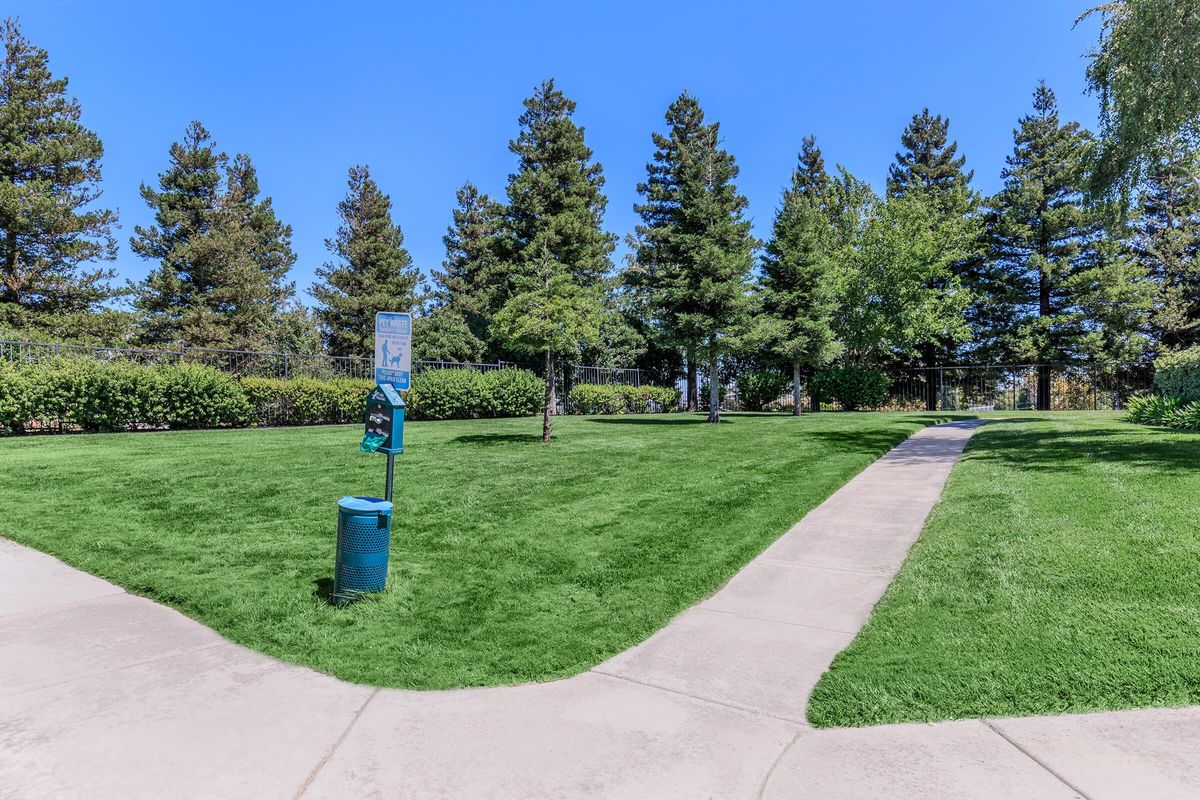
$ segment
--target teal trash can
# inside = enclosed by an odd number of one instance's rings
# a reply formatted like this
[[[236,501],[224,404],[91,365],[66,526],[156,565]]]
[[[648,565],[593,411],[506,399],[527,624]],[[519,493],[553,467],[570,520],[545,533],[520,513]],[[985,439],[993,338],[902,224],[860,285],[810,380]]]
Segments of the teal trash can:
[[[370,497],[344,497],[338,502],[339,508],[334,583],[334,594],[339,597],[355,593],[384,591],[388,566],[393,503]]]

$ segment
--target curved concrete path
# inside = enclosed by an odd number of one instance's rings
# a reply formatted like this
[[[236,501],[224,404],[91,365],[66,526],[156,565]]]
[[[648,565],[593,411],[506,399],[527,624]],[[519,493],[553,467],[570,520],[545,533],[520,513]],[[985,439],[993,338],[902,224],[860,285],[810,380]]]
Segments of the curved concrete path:
[[[0,798],[252,798],[629,797],[853,797],[1195,797],[1200,788],[1200,741],[1200,718],[1192,709],[816,731],[804,724],[804,705],[813,683],[861,626],[917,536],[976,421],[927,428],[888,453],[807,516],[713,596],[678,617],[646,642],[579,676],[556,682],[505,688],[412,692],[356,686],[235,646],[191,619],[21,546],[0,540]]]

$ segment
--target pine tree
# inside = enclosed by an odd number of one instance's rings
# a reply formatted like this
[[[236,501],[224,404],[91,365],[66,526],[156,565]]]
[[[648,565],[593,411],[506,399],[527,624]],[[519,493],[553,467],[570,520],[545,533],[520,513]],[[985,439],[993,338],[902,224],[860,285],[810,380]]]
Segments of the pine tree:
[[[137,226],[130,245],[136,254],[159,263],[141,283],[134,285],[135,305],[142,320],[142,339],[148,343],[164,344],[182,340],[188,345],[256,349],[266,346],[277,317],[293,297],[294,287],[283,280],[297,258],[291,248],[291,228],[277,219],[270,198],[259,199],[258,178],[248,156],[238,155],[232,161],[217,149],[208,131],[198,122],[192,122],[181,142],[171,144],[169,169],[160,174],[158,190],[142,184],[141,195],[155,212],[155,224],[147,228]]]
[[[316,271],[317,282],[309,291],[321,306],[316,311],[329,351],[334,354],[359,356],[373,352],[374,321],[377,311],[412,311],[419,303],[420,275],[404,245],[403,232],[393,221],[390,197],[382,192],[364,164],[349,169],[346,196],[337,206],[340,223],[334,238],[326,240],[326,247],[335,258]]]
[[[549,443],[557,395],[558,357],[567,353],[577,354],[580,348],[599,335],[601,288],[611,268],[610,256],[616,239],[601,228],[606,204],[602,168],[584,141],[584,131],[571,119],[576,106],[548,79],[524,103],[525,110],[519,120],[521,131],[509,148],[518,158],[517,171],[509,175],[506,225],[509,247],[505,265],[509,278],[503,289],[503,303],[495,321],[498,333],[508,346],[527,353],[541,352],[545,357],[547,386],[543,419],[543,441]]]
[[[1034,91],[1034,113],[1022,117],[1014,134],[1014,150],[1003,172],[1004,187],[993,200],[989,218],[992,258],[1005,271],[1014,293],[1016,316],[1014,349],[1018,354],[1042,364],[1038,373],[1037,408],[1044,411],[1050,409],[1050,365],[1072,361],[1078,356],[1083,327],[1077,295],[1072,291],[1072,277],[1084,267],[1081,258],[1089,245],[1102,233],[1101,220],[1084,205],[1085,167],[1093,140],[1076,122],[1061,123],[1053,92],[1043,83]]]
[[[1171,137],[1158,149],[1148,171],[1148,179],[1131,243],[1131,255],[1158,285],[1151,324],[1156,341],[1164,348],[1183,348],[1200,343],[1200,159],[1177,137]]]
[[[798,167],[793,171],[791,186],[785,192],[774,222],[771,240],[766,247],[762,265],[761,300],[766,319],[768,348],[792,367],[794,414],[801,414],[802,372],[812,372],[835,358],[841,349],[833,330],[833,319],[837,304],[836,262],[833,252],[833,231],[825,212],[828,203],[829,181],[821,154],[813,136],[804,139]]]
[[[54,78],[49,69],[47,52],[26,40],[14,18],[3,22],[4,59],[0,67],[0,199],[0,302],[38,313],[67,314],[90,310],[113,294],[107,282],[116,274],[110,269],[87,267],[87,263],[115,259],[116,246],[110,230],[117,218],[114,211],[90,207],[100,198],[102,143],[98,137],[80,123],[80,103],[66,95],[67,78]]]
[[[969,189],[973,173],[964,170],[966,158],[957,154],[957,143],[949,139],[949,120],[924,109],[915,115],[901,135],[902,150],[896,153],[896,163],[889,168],[888,189],[889,200],[918,196],[932,213],[931,223],[936,230],[945,230],[949,236],[957,236],[963,233],[964,222],[976,223],[978,197]],[[926,368],[927,410],[937,408],[937,398],[932,389],[936,382],[936,367],[954,359],[955,341],[943,339],[920,342],[921,361]],[[988,289],[979,270],[978,253],[968,249],[963,261],[949,265],[949,276],[966,285],[973,295],[984,298]],[[947,288],[944,280],[936,279],[928,288],[935,291],[943,291]],[[968,312],[974,323],[981,314]],[[959,244],[953,241],[948,245],[955,248]]]
[[[446,254],[441,270],[434,271],[436,314],[456,317],[466,325],[471,338],[463,338],[459,330],[452,338],[466,342],[486,343],[492,339],[491,322],[507,293],[507,276],[503,267],[505,254],[504,225],[505,206],[482,193],[471,183],[466,183],[456,193],[457,206],[453,212],[453,221],[443,238]],[[447,323],[438,328],[449,334],[457,325]]]
[[[695,147],[708,128],[698,101],[686,91],[668,107],[666,114],[667,133],[653,132],[651,136],[655,149],[652,161],[647,166],[647,179],[636,187],[645,200],[634,209],[643,219],[630,243],[633,254],[632,262],[622,278],[639,297],[639,305],[647,311],[646,329],[661,350],[682,349],[685,353],[687,371],[686,404],[690,411],[698,408],[698,385],[697,342],[681,340],[674,319],[675,307],[664,304],[661,289],[668,274],[681,268],[685,257],[680,251],[682,216],[680,200],[684,153]]]
[[[644,221],[639,228],[633,281],[651,296],[661,326],[673,340],[684,343],[690,353],[704,351],[709,360],[710,422],[719,422],[718,364],[728,340],[740,333],[750,309],[747,285],[756,245],[749,221],[742,216],[748,203],[733,184],[739,170],[732,156],[720,146],[718,123],[706,124],[698,102],[685,91],[667,111],[668,134],[653,137],[657,148],[654,161],[648,167],[648,180],[638,188],[648,201],[637,208]]]

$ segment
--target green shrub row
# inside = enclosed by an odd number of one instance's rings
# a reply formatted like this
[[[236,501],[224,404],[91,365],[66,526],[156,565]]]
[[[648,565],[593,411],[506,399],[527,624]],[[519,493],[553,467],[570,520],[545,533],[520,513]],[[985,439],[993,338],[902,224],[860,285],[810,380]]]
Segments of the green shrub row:
[[[1180,397],[1152,395],[1131,398],[1128,403],[1127,412],[1127,419],[1135,423],[1189,430],[1200,430],[1200,400],[1186,402]]]
[[[889,396],[890,382],[887,376],[879,370],[850,366],[824,370],[816,374],[812,382],[812,392],[822,401],[837,401],[843,409],[852,411],[862,408],[874,408],[884,404]]]
[[[1200,401],[1200,345],[1189,348],[1164,354],[1155,361],[1155,386],[1164,396],[1178,398],[1185,403]]]
[[[362,379],[281,379],[234,376],[200,364],[149,366],[122,361],[101,361],[72,357],[59,357],[19,366],[0,360],[0,430],[15,432],[59,426],[93,432],[119,431],[140,428],[197,428],[344,423],[360,420],[372,384]],[[545,390],[544,382],[530,372],[510,368],[486,373],[448,369],[432,371],[414,377],[412,389],[405,393],[407,418],[420,420],[533,415],[540,412]]]
[[[619,384],[575,384],[568,394],[568,404],[571,412],[584,415],[663,412],[673,412],[679,409],[680,391],[675,388],[646,385],[634,386]]]
[[[741,371],[736,378],[736,383],[739,399],[744,410],[751,411],[762,411],[791,390],[791,378],[778,370],[764,369]]]

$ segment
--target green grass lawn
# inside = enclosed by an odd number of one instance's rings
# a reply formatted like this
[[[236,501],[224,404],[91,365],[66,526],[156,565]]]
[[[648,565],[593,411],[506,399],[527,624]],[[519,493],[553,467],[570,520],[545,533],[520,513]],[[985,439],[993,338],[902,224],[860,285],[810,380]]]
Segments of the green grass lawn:
[[[997,420],[981,427],[969,444],[923,534],[866,627],[817,685],[807,710],[810,721],[819,726],[852,726],[891,722],[1200,704],[1200,434],[1161,431],[1124,423],[1112,415],[1064,414]]]
[[[379,494],[383,491],[384,457],[358,454],[359,427],[26,437],[0,440],[0,534],[57,556],[64,561],[179,609],[241,644],[351,680],[386,686],[429,688],[521,682],[574,674],[638,642],[725,582],[736,570],[876,457],[938,416],[827,413],[795,419],[780,415],[734,415],[717,427],[694,415],[561,418],[551,447],[539,444],[540,419],[410,423],[405,437],[408,452],[397,459],[396,508],[389,587],[385,594],[339,609],[321,602],[332,572],[337,499],[344,494]]]

